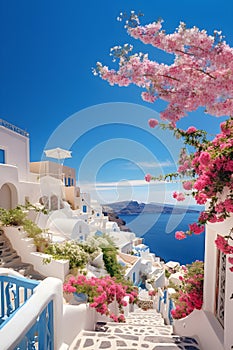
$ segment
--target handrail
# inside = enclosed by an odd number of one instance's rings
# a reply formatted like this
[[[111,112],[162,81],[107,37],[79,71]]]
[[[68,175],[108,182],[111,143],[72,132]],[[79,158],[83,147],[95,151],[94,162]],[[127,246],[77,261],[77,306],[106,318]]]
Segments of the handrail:
[[[0,312],[0,329],[4,327],[7,322],[12,318],[14,314],[27,300],[33,293],[34,288],[40,283],[34,280],[27,280],[26,278],[13,276],[0,275],[0,293],[1,297]],[[23,293],[21,292],[24,288]]]
[[[49,277],[39,283],[33,294],[17,311],[11,319],[11,322],[7,322],[4,327],[0,331],[0,338],[1,350],[7,350],[20,349],[24,350],[37,348],[32,345],[38,343],[39,349],[50,350],[59,349],[62,342],[62,321],[62,282],[55,278]]]
[[[157,311],[163,315],[167,322],[172,325],[173,323],[173,319],[171,311],[173,310],[175,306],[170,294],[169,295],[169,291],[165,289],[164,292],[160,287],[158,291],[157,302]]]

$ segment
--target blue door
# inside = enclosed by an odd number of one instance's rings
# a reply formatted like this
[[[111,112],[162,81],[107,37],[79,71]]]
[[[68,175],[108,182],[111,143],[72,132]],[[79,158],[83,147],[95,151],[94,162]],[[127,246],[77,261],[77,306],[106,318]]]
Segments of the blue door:
[[[85,205],[83,205],[83,213],[86,213],[87,211],[87,206]]]

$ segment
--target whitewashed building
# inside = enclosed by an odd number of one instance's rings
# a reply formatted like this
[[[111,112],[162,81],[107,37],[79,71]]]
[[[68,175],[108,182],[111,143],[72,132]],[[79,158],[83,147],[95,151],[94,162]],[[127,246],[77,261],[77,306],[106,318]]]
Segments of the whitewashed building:
[[[29,134],[21,129],[1,119],[0,120],[0,207],[7,209],[15,208],[19,204],[24,205],[27,200],[33,203],[38,202],[40,195],[40,186],[38,177],[34,174],[30,173],[30,169],[29,138]]]

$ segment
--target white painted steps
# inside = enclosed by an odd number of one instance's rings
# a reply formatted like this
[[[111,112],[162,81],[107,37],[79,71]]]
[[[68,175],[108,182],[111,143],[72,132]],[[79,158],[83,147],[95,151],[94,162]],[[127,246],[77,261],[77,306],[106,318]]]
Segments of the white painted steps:
[[[187,337],[182,337],[172,334],[172,326],[165,325],[161,315],[154,310],[142,311],[138,310],[126,317],[126,323],[117,323],[109,322],[102,328],[106,331],[82,331],[75,339],[69,349],[72,350],[99,350],[103,349],[116,350],[167,350],[200,350],[197,341],[195,339]]]

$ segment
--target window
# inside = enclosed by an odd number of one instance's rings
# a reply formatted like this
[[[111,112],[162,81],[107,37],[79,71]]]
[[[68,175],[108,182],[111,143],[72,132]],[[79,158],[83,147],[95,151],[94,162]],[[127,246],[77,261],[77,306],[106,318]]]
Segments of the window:
[[[1,149],[0,150],[0,162],[1,164],[5,164],[5,150]]]

